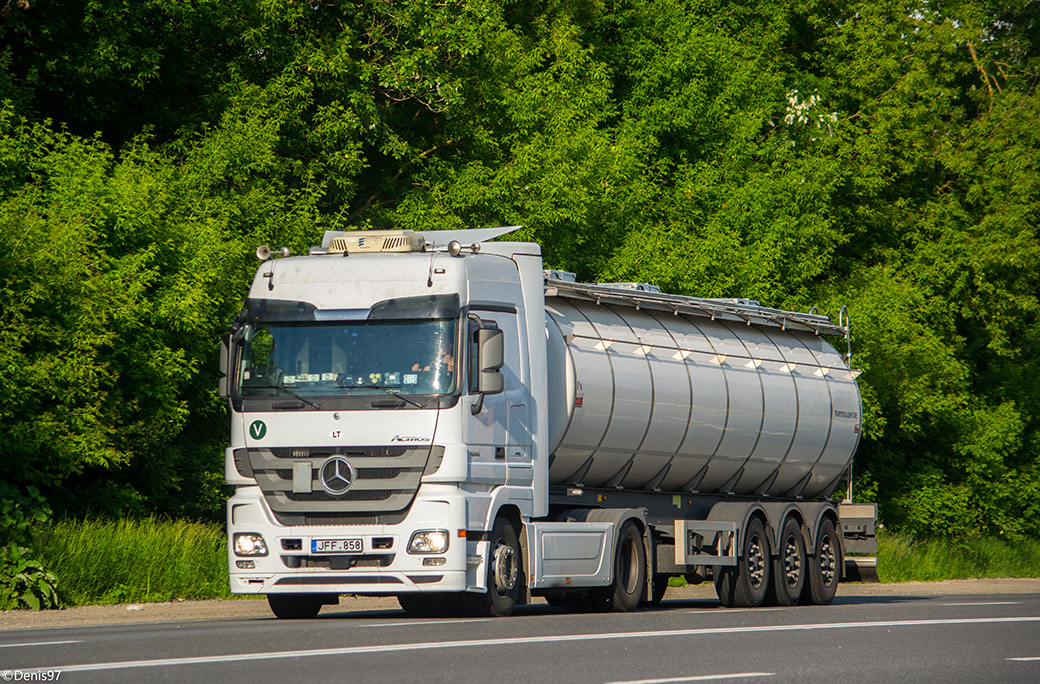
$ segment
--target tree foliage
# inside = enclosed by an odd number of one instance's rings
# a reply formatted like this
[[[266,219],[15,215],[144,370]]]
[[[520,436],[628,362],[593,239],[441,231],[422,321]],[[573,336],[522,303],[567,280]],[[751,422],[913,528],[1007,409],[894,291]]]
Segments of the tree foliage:
[[[57,509],[219,515],[224,412],[214,395],[216,339],[242,300],[253,246],[262,241],[304,250],[328,228],[391,226],[422,229],[521,224],[523,237],[541,242],[549,263],[589,279],[652,281],[676,293],[757,299],[771,306],[852,311],[855,363],[862,368],[865,437],[856,464],[859,491],[878,500],[889,525],[926,533],[1040,535],[1040,392],[1037,388],[1040,190],[1040,26],[1031,0],[940,2],[789,0],[735,4],[702,0],[547,0],[523,3],[480,0],[249,1],[66,0],[7,3],[0,13],[0,342],[0,481],[39,488]]]

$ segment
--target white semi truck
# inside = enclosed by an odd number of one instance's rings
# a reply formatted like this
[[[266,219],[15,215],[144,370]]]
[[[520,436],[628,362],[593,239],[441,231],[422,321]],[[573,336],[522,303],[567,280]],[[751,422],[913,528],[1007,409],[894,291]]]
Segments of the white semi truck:
[[[538,244],[492,240],[513,230],[330,232],[307,256],[273,258],[265,246],[244,308],[222,343],[223,391],[231,407],[231,437],[226,459],[230,583],[233,593],[265,595],[278,618],[311,618],[342,594],[395,595],[408,612],[460,611],[502,617],[536,596],[573,610],[633,610],[643,602],[660,601],[672,575],[694,582],[712,579],[725,606],[829,604],[844,573],[871,566],[873,559],[848,556],[876,551],[874,505],[840,503],[829,496],[849,474],[861,427],[860,394],[848,361],[823,336],[848,340],[848,319],[770,309],[752,301],[703,299],[666,294],[643,284],[580,284],[568,273],[544,270]]]

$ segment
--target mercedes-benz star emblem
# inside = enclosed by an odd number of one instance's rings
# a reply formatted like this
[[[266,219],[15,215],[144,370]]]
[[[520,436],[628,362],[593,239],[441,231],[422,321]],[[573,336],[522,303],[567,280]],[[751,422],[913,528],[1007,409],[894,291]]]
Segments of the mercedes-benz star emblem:
[[[344,494],[351,486],[355,476],[353,468],[347,460],[341,456],[332,456],[323,463],[320,470],[320,481],[324,489],[329,493],[336,496]]]

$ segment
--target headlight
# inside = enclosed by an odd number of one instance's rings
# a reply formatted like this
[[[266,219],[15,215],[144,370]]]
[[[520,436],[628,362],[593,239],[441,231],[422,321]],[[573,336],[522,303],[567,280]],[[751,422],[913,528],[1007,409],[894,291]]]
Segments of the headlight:
[[[234,553],[238,556],[268,556],[268,551],[262,535],[255,533],[235,533],[233,539],[233,545]]]
[[[408,553],[415,554],[438,554],[443,553],[448,549],[450,536],[446,530],[427,530],[425,531],[418,531],[412,534],[408,547]]]

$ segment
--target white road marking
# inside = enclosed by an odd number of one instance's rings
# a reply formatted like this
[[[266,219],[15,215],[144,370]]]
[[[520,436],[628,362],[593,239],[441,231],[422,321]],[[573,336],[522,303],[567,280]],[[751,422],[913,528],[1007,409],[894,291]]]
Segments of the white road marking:
[[[37,642],[31,643],[0,644],[0,648],[27,647],[43,646],[67,644],[82,643],[80,640],[65,640],[63,641]]]
[[[60,665],[32,668],[23,668],[23,672],[37,672],[60,669],[64,672],[98,671],[137,668],[182,666],[187,665],[250,662],[278,659],[434,650],[460,648],[485,648],[493,646],[526,646],[534,644],[555,644],[569,642],[723,635],[763,632],[815,631],[822,630],[994,624],[1040,623],[1040,616],[1017,617],[969,618],[909,620],[728,627],[724,628],[694,628],[656,631],[571,634],[512,637],[433,642],[421,642],[288,651],[241,653],[221,655]]]
[[[978,606],[1001,605],[1017,605],[1021,603],[1017,601],[995,601],[991,602],[961,602],[945,603],[940,605],[947,606]]]
[[[606,684],[667,684],[683,682],[697,682],[712,681],[776,676],[776,673],[754,672],[741,673],[706,675],[657,679],[649,679],[609,682]]]
[[[1040,657],[1015,657],[1006,659],[1010,661],[1027,662],[1040,661]]]

